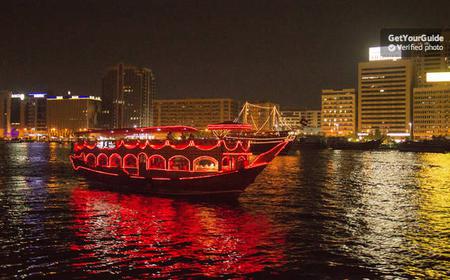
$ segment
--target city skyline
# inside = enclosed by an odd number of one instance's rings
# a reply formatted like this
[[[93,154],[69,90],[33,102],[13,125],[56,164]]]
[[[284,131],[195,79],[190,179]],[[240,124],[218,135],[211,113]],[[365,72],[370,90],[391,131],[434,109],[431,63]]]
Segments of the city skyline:
[[[394,0],[365,1],[357,0],[124,0],[9,0],[0,5],[0,241],[0,279],[68,279],[236,279],[449,279],[450,254],[450,1]]]
[[[282,104],[295,104],[302,107],[319,108],[321,88],[357,88],[357,63],[368,60],[368,46],[377,46],[380,28],[403,26],[446,27],[445,7],[448,2],[438,1],[424,10],[420,1],[409,1],[383,2],[365,7],[363,3],[342,2],[330,10],[330,4],[321,2],[314,6],[304,2],[285,1],[269,2],[226,2],[211,1],[202,3],[186,2],[137,2],[125,8],[116,3],[98,1],[67,5],[52,1],[40,1],[36,3],[24,2],[20,5],[4,5],[0,30],[7,40],[0,48],[3,54],[0,64],[0,89],[51,89],[60,94],[70,90],[74,93],[101,96],[101,78],[107,68],[119,62],[152,68],[158,80],[158,98],[228,97],[236,99],[268,100]]]

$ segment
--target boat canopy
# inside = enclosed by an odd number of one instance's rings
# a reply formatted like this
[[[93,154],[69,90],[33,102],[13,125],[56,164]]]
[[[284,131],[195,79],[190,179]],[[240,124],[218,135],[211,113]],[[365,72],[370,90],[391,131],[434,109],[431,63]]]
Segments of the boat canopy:
[[[179,132],[177,133],[186,132],[196,132],[198,131],[195,127],[177,125],[175,126],[162,126],[146,127],[132,128],[110,129],[106,130],[106,129],[101,130],[97,129],[98,130],[94,129],[78,132],[75,134],[79,136],[89,134],[115,135],[130,135],[138,133],[158,133]]]

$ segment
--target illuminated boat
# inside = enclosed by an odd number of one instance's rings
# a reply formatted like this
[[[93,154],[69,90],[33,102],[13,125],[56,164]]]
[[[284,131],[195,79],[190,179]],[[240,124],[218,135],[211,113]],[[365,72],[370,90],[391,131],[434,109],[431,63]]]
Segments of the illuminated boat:
[[[269,150],[254,157],[250,151],[251,142],[245,139],[227,139],[222,137],[225,132],[250,129],[247,125],[237,124],[222,124],[209,126],[209,131],[217,132],[207,137],[192,136],[198,131],[194,128],[185,126],[174,126],[103,130],[91,130],[78,134],[79,138],[73,147],[73,153],[70,157],[74,170],[91,179],[105,183],[112,187],[121,188],[132,191],[150,193],[162,195],[225,195],[236,196],[243,192],[247,186],[253,182],[258,174],[285,148],[289,141],[282,141]],[[181,137],[174,137],[177,133]]]

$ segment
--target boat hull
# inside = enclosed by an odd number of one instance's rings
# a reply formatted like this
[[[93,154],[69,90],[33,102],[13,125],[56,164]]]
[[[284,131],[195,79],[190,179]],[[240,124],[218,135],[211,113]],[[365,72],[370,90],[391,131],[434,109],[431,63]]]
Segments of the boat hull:
[[[439,153],[443,153],[450,152],[450,143],[448,142],[436,142],[430,141],[420,142],[406,141],[408,142],[404,142],[399,145],[399,151],[406,152],[418,152]]]
[[[161,177],[133,176],[120,171],[121,170],[113,171],[99,170],[87,167],[83,162],[71,157],[75,171],[83,175],[91,181],[100,182],[106,187],[116,190],[137,193],[142,193],[166,196],[196,196],[207,197],[211,196],[230,197],[237,197],[254,181],[258,174],[262,172],[266,165],[260,165],[230,172],[218,173],[207,175],[201,174],[190,174],[190,176],[178,177]]]

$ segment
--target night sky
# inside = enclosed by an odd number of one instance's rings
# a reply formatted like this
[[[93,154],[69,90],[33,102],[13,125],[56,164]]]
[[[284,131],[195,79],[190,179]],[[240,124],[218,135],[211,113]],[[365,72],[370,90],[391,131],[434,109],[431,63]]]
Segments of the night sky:
[[[301,107],[319,108],[321,88],[356,87],[357,63],[368,59],[368,47],[378,45],[380,28],[397,27],[423,27],[448,28],[450,24],[450,1],[261,1],[230,0],[214,1],[162,1],[35,1],[0,0],[0,89],[33,90],[51,90],[56,94],[63,94],[69,90],[74,94],[101,95],[101,77],[106,67],[121,62],[152,68],[156,76],[159,98],[208,97],[231,97],[243,100],[269,100],[285,105],[295,105]]]

